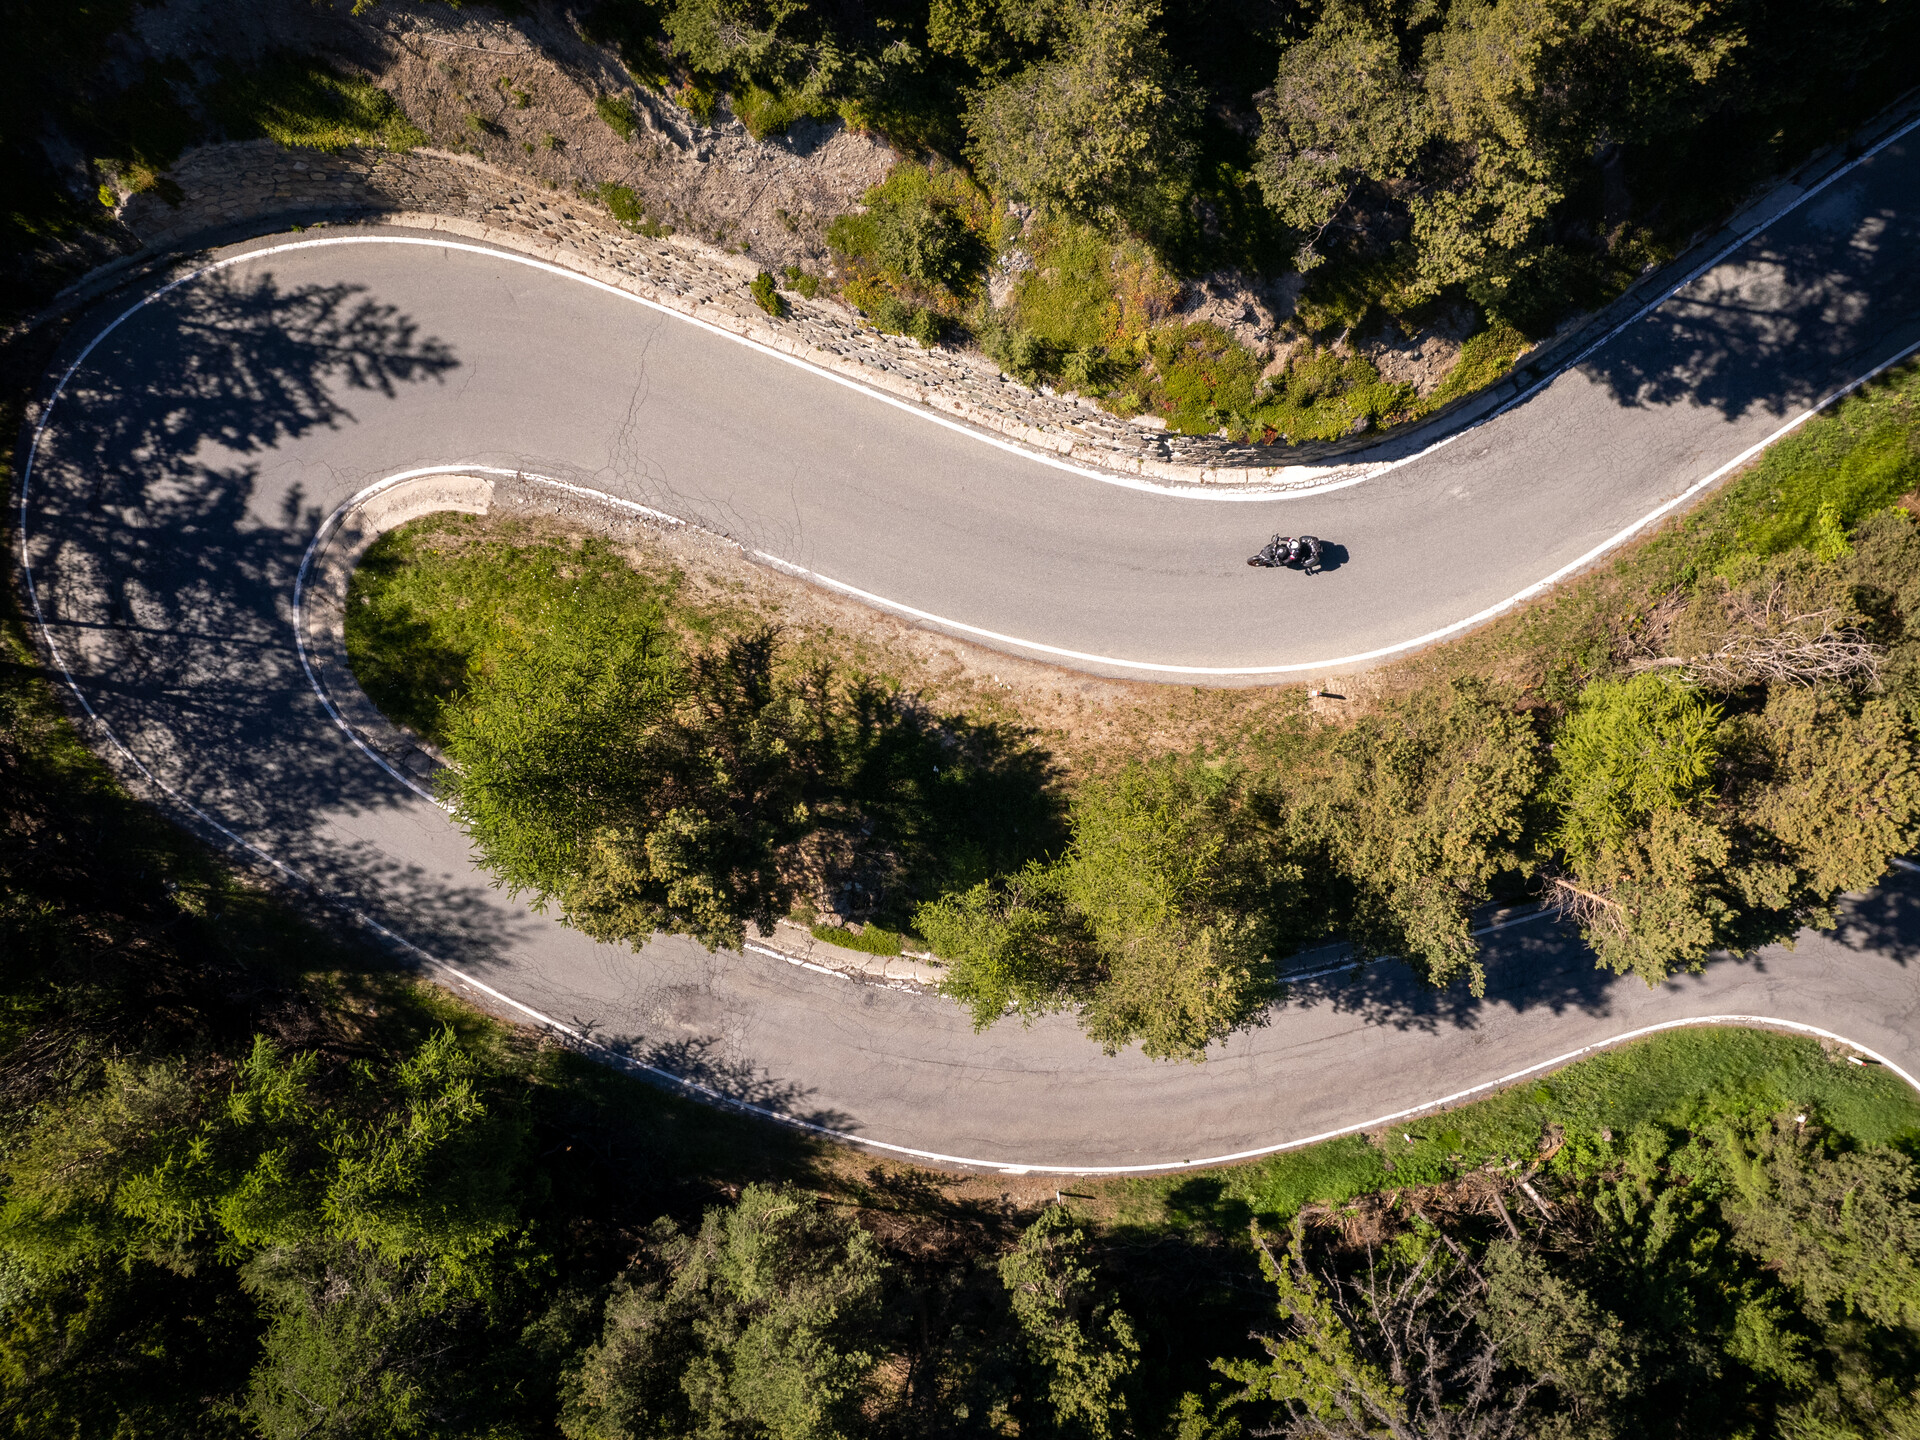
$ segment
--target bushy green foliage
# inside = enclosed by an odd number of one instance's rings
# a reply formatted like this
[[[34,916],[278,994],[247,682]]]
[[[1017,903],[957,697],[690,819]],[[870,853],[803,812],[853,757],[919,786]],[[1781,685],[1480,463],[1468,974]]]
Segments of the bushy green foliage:
[[[1190,80],[1171,62],[1156,24],[1160,14],[1156,0],[1100,0],[1064,11],[1064,39],[1055,58],[1032,66],[974,95],[965,118],[973,158],[998,191],[1045,207],[1080,216],[1112,213],[1133,192],[1189,163],[1195,99]]]
[[[1020,863],[1053,833],[1056,801],[1044,787],[1044,758],[1001,726],[922,714],[873,676],[837,673],[822,659],[789,653],[760,621],[677,601],[678,575],[642,575],[603,544],[461,544],[473,522],[446,516],[382,537],[355,573],[348,618],[348,657],[375,702],[444,742],[462,766],[446,778],[461,821],[503,881],[557,905],[569,921],[598,936],[640,944],[658,928],[681,930],[715,945],[738,943],[748,922],[767,927],[793,903],[801,848],[815,834],[876,835],[886,854],[883,891],[901,919],[926,896]]]
[[[765,313],[776,319],[784,318],[787,313],[786,302],[780,294],[773,276],[768,272],[761,270],[750,284],[750,292],[755,302]]]
[[[1716,948],[1784,938],[1807,922],[1831,924],[1827,906],[1840,890],[1867,888],[1882,874],[1887,857],[1911,843],[1920,797],[1911,733],[1884,699],[1849,703],[1784,686],[1759,709],[1722,725],[1718,709],[1671,678],[1649,673],[1627,681],[1594,681],[1560,731],[1548,795],[1560,818],[1549,842],[1563,852],[1573,879],[1560,881],[1603,965],[1658,981],[1676,969],[1698,968]]]
[[[1872,1324],[1920,1332],[1920,1179],[1911,1160],[1896,1151],[1838,1149],[1820,1129],[1784,1115],[1745,1134],[1730,1125],[1722,1130],[1723,1152],[1734,1186],[1722,1204],[1739,1243],[1776,1271],[1813,1311],[1861,1315]]]
[[[594,191],[616,221],[625,228],[655,238],[672,233],[671,227],[650,218],[634,191],[629,187],[605,182]]]
[[[1273,88],[1263,110],[1258,173],[1268,202],[1303,240],[1296,264],[1305,271],[1324,258],[1315,247],[1362,180],[1393,182],[1404,178],[1420,159],[1432,125],[1426,99],[1403,72],[1399,40],[1382,20],[1355,5],[1335,4],[1307,38],[1285,50]]]
[[[1467,1417],[1474,1433],[1735,1435],[1755,1433],[1842,1435],[1900,1434],[1919,1417],[1920,1335],[1910,1303],[1920,1256],[1920,1211],[1912,1166],[1895,1151],[1851,1149],[1805,1114],[1718,1121],[1713,1139],[1645,1125],[1551,1184],[1551,1213],[1510,1182],[1492,1181],[1499,1220],[1411,1211],[1365,1247],[1341,1246],[1297,1215],[1283,1251],[1254,1226],[1263,1267],[1275,1290],[1278,1331],[1258,1334],[1265,1360],[1223,1359],[1216,1367],[1243,1386],[1231,1403],[1277,1435],[1358,1438],[1391,1429],[1418,1435]]]
[[[560,1427],[570,1440],[635,1440],[639,1437],[766,1435],[772,1440],[831,1440],[861,1432],[860,1411],[878,1355],[872,1350],[885,1264],[868,1234],[801,1191],[756,1185],[747,1187],[733,1206],[710,1208],[696,1236],[681,1236],[668,1220],[654,1225],[635,1264],[612,1288],[601,1340],[584,1353],[569,1383]]]
[[[1130,1432],[1127,1386],[1139,1363],[1139,1345],[1131,1320],[1110,1292],[1105,1294],[1089,1261],[1087,1235],[1066,1209],[1057,1207],[1045,1210],[998,1265],[999,1276],[1008,1293],[1019,1338],[1036,1381],[1022,1398],[1037,1428],[1050,1425],[1058,1433],[1107,1440]]]
[[[69,1100],[6,1162],[0,1248],[30,1296],[121,1266],[157,1265],[186,1275],[211,1264],[234,1266],[268,1322],[247,1412],[268,1436],[423,1433],[436,1384],[424,1367],[429,1346],[420,1342],[447,1314],[500,1286],[500,1261],[521,1221],[523,1122],[481,1098],[472,1061],[444,1030],[388,1071],[361,1070],[344,1090],[322,1095],[316,1056],[286,1055],[259,1036],[222,1097],[213,1097],[181,1063],[108,1066],[98,1090]]]
[[[942,989],[968,1005],[977,1027],[989,1024],[1008,1007],[1027,1017],[1075,1004],[1084,1029],[1111,1053],[1136,1042],[1149,1057],[1201,1059],[1208,1043],[1256,1020],[1270,992],[1275,910],[1283,911],[1299,870],[1253,814],[1251,799],[1233,777],[1204,765],[1167,762],[1130,767],[1112,780],[1090,783],[1076,794],[1070,814],[1072,840],[1060,860],[922,907],[914,921],[950,969]]]
[[[941,990],[967,1007],[976,1028],[986,1028],[1008,1011],[1029,1019],[1064,1007],[1098,980],[1097,961],[1084,921],[1068,903],[1057,869],[1036,863],[1006,880],[981,883],[964,892],[947,894],[920,907],[914,925],[948,966]]]
[[[597,115],[624,141],[631,142],[638,128],[631,104],[624,97],[602,94],[595,97],[594,107]]]
[[[391,96],[364,77],[341,73],[314,58],[287,53],[279,56],[257,71],[225,70],[206,98],[210,115],[233,139],[263,136],[290,147],[335,151],[351,145],[374,145],[401,152],[425,143],[429,137],[407,119]]]
[[[1528,719],[1482,685],[1458,681],[1444,689],[1423,690],[1398,707],[1362,721],[1337,742],[1332,780],[1312,803],[1310,824],[1356,892],[1348,926],[1361,954],[1399,954],[1438,985],[1465,974],[1477,995],[1485,981],[1466,917],[1498,872],[1525,865],[1528,812],[1542,775],[1539,742]]]
[[[1553,840],[1580,867],[1646,831],[1660,811],[1686,809],[1706,791],[1720,754],[1720,708],[1703,697],[1683,679],[1655,672],[1620,681],[1598,680],[1586,687],[1555,740],[1553,778],[1547,794],[1561,815]]]
[[[483,861],[511,888],[559,905],[566,920],[597,938],[641,942],[657,929],[690,933],[712,947],[738,944],[749,919],[766,932],[791,902],[790,884],[779,872],[778,853],[807,830],[806,782],[827,764],[830,744],[824,676],[777,676],[770,631],[738,639],[685,665],[656,631],[567,632],[547,651],[498,656],[490,682],[453,713],[448,742],[462,766],[446,773],[442,786]]]
[[[319,1240],[360,1250],[389,1265],[426,1261],[443,1287],[467,1287],[516,1218],[510,1191],[522,1133],[512,1121],[491,1115],[476,1092],[470,1062],[444,1030],[385,1077],[365,1076],[358,1093],[318,1103],[314,1056],[284,1057],[262,1036],[242,1064],[222,1104],[197,1117],[198,1093],[179,1071],[109,1068],[102,1093],[41,1132],[31,1148],[9,1160],[7,1200],[0,1210],[0,1243],[32,1269],[52,1272],[122,1252],[185,1266],[202,1250],[235,1257]]]
[[[856,931],[847,927],[822,924],[815,924],[809,928],[815,938],[833,945],[863,953],[889,957],[901,955],[906,939],[901,933],[876,925],[869,924]]]
[[[958,316],[979,288],[991,213],[986,196],[963,171],[946,164],[903,160],[893,165],[884,181],[864,194],[865,211],[836,217],[826,235],[845,273],[843,292],[885,332],[910,335],[929,346],[937,343],[946,324]]]

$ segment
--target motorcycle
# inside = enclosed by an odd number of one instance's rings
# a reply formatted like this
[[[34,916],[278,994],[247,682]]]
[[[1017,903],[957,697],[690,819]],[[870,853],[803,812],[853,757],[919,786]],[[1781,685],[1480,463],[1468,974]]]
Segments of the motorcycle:
[[[1305,535],[1294,537],[1275,535],[1258,553],[1248,559],[1248,566],[1271,568],[1300,568],[1303,573],[1311,575],[1319,572],[1326,545],[1316,537]]]

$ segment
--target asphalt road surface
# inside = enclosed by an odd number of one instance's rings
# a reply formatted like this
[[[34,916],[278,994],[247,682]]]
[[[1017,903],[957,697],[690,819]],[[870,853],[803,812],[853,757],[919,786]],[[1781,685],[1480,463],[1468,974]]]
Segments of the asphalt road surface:
[[[711,955],[677,938],[632,951],[592,943],[494,891],[446,817],[367,760],[328,718],[300,668],[291,627],[292,581],[318,525],[351,494],[399,471],[461,463],[522,469],[647,504],[843,583],[958,624],[1128,665],[1254,670],[1329,665],[1453,627],[1590,554],[1846,384],[1920,343],[1920,149],[1910,137],[1884,147],[1526,402],[1411,463],[1324,495],[1224,504],[1116,487],[1044,466],[603,290],[497,252],[384,230],[256,241],[127,315],[122,301],[83,324],[63,371],[91,341],[46,419],[22,498],[22,541],[44,634],[116,763],[195,824],[300,878],[443,966],[623,1057],[781,1116],[912,1152],[1013,1168],[1168,1166],[1256,1150],[1372,1120],[1642,1027],[1703,1016],[1756,1016],[1821,1027],[1916,1072],[1920,887],[1897,882],[1850,904],[1842,930],[1655,988],[1595,973],[1589,955],[1546,920],[1489,935],[1487,997],[1425,993],[1396,962],[1297,984],[1263,1027],[1229,1039],[1199,1067],[1102,1056],[1065,1017],[974,1035],[959,1010],[935,996],[827,978],[761,955]],[[1341,547],[1337,565],[1316,578],[1246,568],[1244,558],[1273,530],[1319,533]]]

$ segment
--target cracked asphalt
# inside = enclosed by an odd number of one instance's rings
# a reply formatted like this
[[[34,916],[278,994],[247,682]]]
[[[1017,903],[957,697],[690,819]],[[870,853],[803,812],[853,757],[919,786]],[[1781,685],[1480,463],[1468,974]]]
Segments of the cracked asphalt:
[[[1489,937],[1487,997],[1426,993],[1395,962],[1298,984],[1262,1027],[1227,1040],[1199,1067],[1103,1056],[1065,1016],[973,1034],[958,1008],[922,993],[834,981],[763,956],[711,955],[680,939],[658,939],[638,953],[593,943],[493,890],[447,817],[370,763],[331,722],[302,674],[290,622],[294,575],[322,519],[367,484],[405,470],[460,462],[525,469],[668,511],[807,569],[952,621],[1061,648],[1149,664],[1239,667],[1317,664],[1408,641],[1484,610],[1578,559],[1866,371],[1920,342],[1920,153],[1911,136],[1885,148],[1520,406],[1391,473],[1327,494],[1224,505],[1122,489],[1050,469],[576,280],[448,244],[250,242],[117,324],[80,363],[48,419],[22,503],[22,543],[45,634],[93,718],[93,739],[134,783],[222,842],[245,847],[446,965],[620,1054],[770,1111],[884,1145],[991,1165],[1080,1168],[1197,1162],[1355,1125],[1649,1024],[1714,1015],[1760,1016],[1826,1028],[1920,1071],[1920,885],[1904,874],[1846,906],[1842,928],[1656,988],[1598,973],[1578,943],[1544,920]],[[1338,566],[1316,578],[1247,569],[1243,559],[1274,530],[1322,534],[1345,550]],[[125,301],[78,326],[76,347],[109,327]],[[324,241],[404,232],[335,230]]]

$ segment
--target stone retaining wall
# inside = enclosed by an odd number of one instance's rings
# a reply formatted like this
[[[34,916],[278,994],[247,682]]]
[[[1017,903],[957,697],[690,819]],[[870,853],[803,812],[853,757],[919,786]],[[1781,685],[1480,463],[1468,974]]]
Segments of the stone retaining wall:
[[[187,154],[169,173],[183,197],[173,206],[152,191],[131,197],[120,216],[150,255],[273,225],[375,220],[499,243],[585,274],[880,390],[1074,463],[1176,485],[1248,484],[1285,489],[1326,482],[1334,469],[1310,447],[1256,446],[1157,431],[1110,416],[1088,401],[1037,391],[1011,379],[977,352],[923,347],[909,338],[880,334],[840,302],[786,295],[791,316],[777,323],[757,308],[747,290],[758,268],[744,259],[680,237],[654,239],[620,229],[595,203],[530,184],[467,157],[425,148],[401,154],[355,149],[330,154],[288,151],[269,141],[211,145]]]
[[[973,351],[923,348],[908,338],[880,334],[840,302],[787,296],[791,317],[776,323],[754,305],[746,289],[758,268],[744,259],[682,237],[652,239],[620,229],[596,204],[533,184],[463,155],[423,148],[403,154],[353,149],[334,154],[289,151],[267,140],[206,146],[183,157],[169,174],[182,198],[171,206],[152,191],[130,198],[120,217],[143,246],[140,252],[96,271],[67,294],[84,293],[130,265],[192,245],[229,241],[290,224],[375,220],[494,242],[604,281],[878,390],[1070,463],[1166,486],[1298,491],[1369,475],[1509,403],[1716,254],[1728,239],[1777,215],[1847,159],[1911,118],[1920,105],[1918,93],[1892,108],[1845,145],[1828,146],[1666,267],[1645,275],[1609,307],[1571,321],[1493,385],[1402,431],[1335,442],[1272,447],[1171,434],[1116,419],[1084,400],[1031,390]]]

